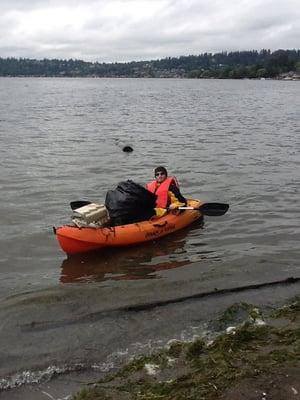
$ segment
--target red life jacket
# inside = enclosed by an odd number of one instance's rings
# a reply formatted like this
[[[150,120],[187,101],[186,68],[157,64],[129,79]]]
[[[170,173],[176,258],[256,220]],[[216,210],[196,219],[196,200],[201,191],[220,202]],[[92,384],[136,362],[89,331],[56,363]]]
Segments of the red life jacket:
[[[147,184],[146,186],[149,191],[156,194],[157,196],[156,203],[156,207],[162,208],[166,208],[168,204],[168,191],[171,184],[174,183],[178,186],[178,185],[177,181],[175,177],[169,177],[164,181],[157,187],[157,183],[156,180],[153,181]]]

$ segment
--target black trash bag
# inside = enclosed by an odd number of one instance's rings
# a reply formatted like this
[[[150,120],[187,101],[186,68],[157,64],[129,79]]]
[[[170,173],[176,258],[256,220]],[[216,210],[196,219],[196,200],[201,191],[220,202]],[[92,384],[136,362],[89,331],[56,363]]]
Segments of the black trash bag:
[[[152,193],[140,185],[130,180],[120,182],[115,190],[109,190],[106,195],[105,205],[108,210],[111,221],[110,225],[114,226],[123,225],[148,220],[155,214],[154,209],[156,205],[156,195]]]

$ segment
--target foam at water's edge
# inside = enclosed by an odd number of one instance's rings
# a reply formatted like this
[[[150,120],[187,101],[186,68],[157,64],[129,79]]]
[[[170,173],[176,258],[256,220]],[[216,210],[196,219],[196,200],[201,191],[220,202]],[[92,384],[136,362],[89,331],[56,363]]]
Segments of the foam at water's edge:
[[[66,374],[76,372],[81,372],[94,370],[104,373],[106,373],[116,368],[118,368],[125,362],[137,356],[163,348],[168,345],[171,341],[176,340],[190,341],[200,336],[209,336],[210,332],[206,330],[207,326],[206,323],[196,326],[190,327],[181,332],[178,336],[175,337],[155,340],[151,339],[143,343],[139,342],[132,343],[128,348],[116,350],[108,356],[104,362],[95,362],[91,364],[85,363],[79,363],[71,365],[66,364],[61,366],[53,365],[41,370],[34,371],[26,370],[5,378],[0,379],[0,392],[6,390],[13,389],[24,385],[37,384],[49,381],[58,375]]]
[[[52,379],[56,375],[58,375],[78,371],[82,371],[90,369],[96,369],[103,372],[106,372],[113,368],[113,364],[108,363],[104,363],[101,365],[94,365],[90,367],[86,365],[82,364],[76,364],[72,366],[67,365],[60,367],[54,365],[48,367],[44,370],[36,371],[31,371],[27,370],[7,378],[0,379],[0,391],[11,389],[27,384],[37,384],[42,382],[46,382]]]

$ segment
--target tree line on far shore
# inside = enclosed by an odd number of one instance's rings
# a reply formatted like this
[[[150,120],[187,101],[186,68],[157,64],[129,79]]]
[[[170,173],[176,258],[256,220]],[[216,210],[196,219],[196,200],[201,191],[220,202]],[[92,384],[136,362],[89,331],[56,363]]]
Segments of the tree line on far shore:
[[[165,78],[170,77],[193,78],[218,78],[222,79],[265,78],[275,78],[292,71],[300,76],[300,50],[277,50],[272,52],[266,49],[262,50],[242,51],[213,53],[176,57],[169,57],[159,60],[118,63],[110,63],[88,62],[77,60],[42,59],[42,60],[23,58],[0,58],[0,76],[13,77],[19,76],[36,77],[150,77]]]

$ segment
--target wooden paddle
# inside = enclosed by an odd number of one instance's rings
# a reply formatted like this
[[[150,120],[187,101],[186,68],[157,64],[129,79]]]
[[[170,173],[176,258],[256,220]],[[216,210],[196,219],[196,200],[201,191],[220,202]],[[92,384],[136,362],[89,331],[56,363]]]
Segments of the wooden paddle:
[[[189,206],[183,207],[179,207],[176,209],[183,210],[197,210],[201,211],[202,214],[208,216],[221,216],[225,214],[228,210],[229,209],[229,205],[228,204],[220,203],[204,203],[198,207],[193,207]],[[71,209],[74,210],[89,204],[91,203],[90,201],[80,200],[78,201],[74,201],[70,203]]]

